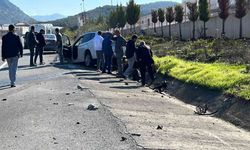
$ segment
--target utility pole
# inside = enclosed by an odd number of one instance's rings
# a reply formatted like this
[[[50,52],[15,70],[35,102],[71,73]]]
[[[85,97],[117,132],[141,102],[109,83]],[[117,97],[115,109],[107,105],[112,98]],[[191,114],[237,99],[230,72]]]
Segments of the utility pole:
[[[111,0],[111,6],[113,6],[113,1]]]
[[[86,1],[82,0],[83,5],[83,9],[84,21],[86,24],[86,15],[85,6],[85,2]]]

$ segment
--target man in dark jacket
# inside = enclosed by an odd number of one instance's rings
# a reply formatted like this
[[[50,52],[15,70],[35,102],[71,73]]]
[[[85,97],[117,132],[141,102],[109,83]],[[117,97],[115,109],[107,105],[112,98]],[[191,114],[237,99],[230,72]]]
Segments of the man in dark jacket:
[[[108,70],[108,74],[112,74],[111,71],[111,66],[113,53],[112,46],[111,36],[108,33],[104,38],[102,45],[102,49],[104,56],[104,61],[102,73],[106,73],[106,69]]]
[[[37,60],[38,55],[39,55],[40,61],[40,65],[43,65],[44,64],[43,59],[43,53],[44,47],[46,44],[44,36],[45,32],[42,28],[39,33],[38,33],[36,37],[38,41],[38,42],[35,55],[35,61],[34,59],[35,65]]]
[[[30,50],[30,64],[31,68],[33,66],[35,66],[33,58],[34,56],[34,52],[35,48],[38,43],[38,40],[37,42],[35,34],[34,30],[35,32],[35,27],[33,26],[31,26],[30,31],[28,35],[28,39],[27,43],[28,41],[28,46]]]
[[[137,59],[140,70],[142,82],[142,86],[145,86],[146,80],[146,76],[145,78],[146,72],[147,70],[148,72],[149,76],[153,82],[154,80],[154,74],[152,66],[153,66],[154,62],[153,57],[152,59],[153,55],[152,52],[149,46],[146,45],[144,41],[142,41],[136,52]]]
[[[135,43],[138,38],[137,35],[133,35],[131,39],[131,40],[128,41],[126,48],[126,52],[125,52],[128,63],[128,67],[124,73],[123,76],[124,74],[125,78],[127,78],[132,74],[135,61],[136,60],[135,55],[136,47]]]
[[[5,35],[2,38],[2,60],[5,61],[6,59],[9,67],[9,76],[11,83],[11,87],[15,87],[16,75],[17,68],[18,64],[18,58],[23,56],[23,47],[20,40],[19,35],[18,37],[15,33],[14,35],[15,28],[13,25],[9,25],[9,32]]]
[[[118,77],[122,77],[123,75],[123,70],[122,61],[124,54],[123,47],[126,46],[126,41],[121,35],[120,31],[118,30],[116,30],[115,33],[115,37],[113,37],[113,39],[115,42],[115,51],[117,60],[118,70]]]

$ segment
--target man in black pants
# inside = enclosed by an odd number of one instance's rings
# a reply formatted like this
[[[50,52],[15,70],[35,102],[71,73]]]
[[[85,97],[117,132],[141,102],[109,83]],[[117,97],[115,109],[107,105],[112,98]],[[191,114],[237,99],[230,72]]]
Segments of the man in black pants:
[[[35,33],[34,30],[35,32],[35,27],[33,26],[31,26],[30,31],[28,35],[28,46],[30,50],[30,64],[31,68],[33,66],[35,66],[33,58],[34,56],[34,52],[35,48],[38,43],[36,39]]]
[[[152,81],[151,83],[155,80],[154,74],[152,66],[154,63],[154,61],[152,57],[153,55],[151,50],[149,46],[146,45],[144,41],[142,41],[136,52],[137,59],[141,75],[141,78],[142,86],[145,86],[146,80],[146,72],[148,72],[149,76],[150,77]]]
[[[34,59],[35,65],[37,60],[38,55],[39,55],[40,61],[40,65],[44,65],[45,63],[43,61],[43,53],[44,47],[46,44],[44,36],[45,32],[42,28],[39,33],[38,33],[36,37],[38,41],[38,44],[36,50],[35,57],[35,61]]]

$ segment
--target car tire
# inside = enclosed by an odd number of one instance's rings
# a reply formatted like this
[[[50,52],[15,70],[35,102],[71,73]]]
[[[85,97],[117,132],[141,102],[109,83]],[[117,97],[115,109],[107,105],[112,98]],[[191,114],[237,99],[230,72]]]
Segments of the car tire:
[[[93,60],[91,55],[90,52],[87,52],[85,56],[85,66],[90,67],[94,66],[93,65]]]

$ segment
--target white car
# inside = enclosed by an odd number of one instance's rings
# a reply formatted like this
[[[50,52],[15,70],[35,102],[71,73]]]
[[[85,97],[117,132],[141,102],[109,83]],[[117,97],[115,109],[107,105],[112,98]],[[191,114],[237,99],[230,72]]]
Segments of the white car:
[[[86,66],[93,66],[95,63],[97,58],[96,54],[96,50],[94,48],[94,37],[98,35],[97,32],[88,32],[90,33],[86,33],[77,39],[71,46],[65,47],[64,48],[64,57],[71,60],[71,62],[75,63],[79,63],[84,62]],[[105,33],[103,34],[105,37],[105,34],[111,34],[109,33]]]

